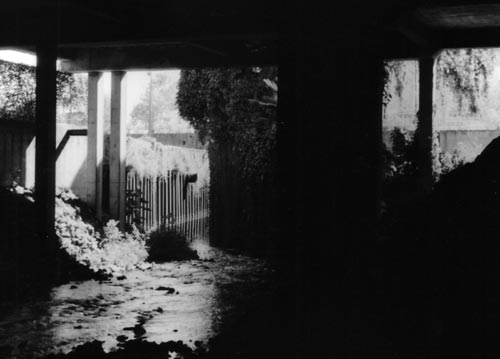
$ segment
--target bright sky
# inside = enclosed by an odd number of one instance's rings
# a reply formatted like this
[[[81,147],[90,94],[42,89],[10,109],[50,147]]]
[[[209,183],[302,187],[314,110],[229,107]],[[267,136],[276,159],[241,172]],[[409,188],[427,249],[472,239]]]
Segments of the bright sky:
[[[0,50],[0,59],[3,60],[11,62],[24,64],[34,66],[36,65],[36,56],[32,54],[26,52],[22,52],[13,50]]]

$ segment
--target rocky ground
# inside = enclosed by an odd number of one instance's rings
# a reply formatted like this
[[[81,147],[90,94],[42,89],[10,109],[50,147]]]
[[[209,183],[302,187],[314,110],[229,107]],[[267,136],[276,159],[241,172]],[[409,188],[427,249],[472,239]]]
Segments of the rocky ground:
[[[245,318],[252,316],[255,323],[247,325],[266,327],[266,315],[271,309],[262,310],[262,316],[258,320],[251,314],[260,303],[272,304],[270,297],[275,289],[271,280],[273,270],[260,260],[212,249],[211,259],[183,261],[155,264],[145,270],[135,270],[124,275],[101,281],[93,280],[67,283],[53,288],[48,295],[14,308],[0,317],[0,357],[22,358],[71,355],[78,352],[75,347],[84,345],[104,355],[122,352],[140,343],[158,348],[151,343],[170,343],[169,348],[161,347],[171,354],[175,352],[193,353],[195,349],[210,352],[210,343],[222,333],[233,332],[230,346],[238,352],[252,346],[245,331]]]

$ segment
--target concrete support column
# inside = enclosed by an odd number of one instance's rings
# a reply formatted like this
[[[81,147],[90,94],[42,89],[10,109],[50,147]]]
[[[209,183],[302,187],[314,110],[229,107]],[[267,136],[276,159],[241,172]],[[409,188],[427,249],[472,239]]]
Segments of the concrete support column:
[[[111,77],[111,120],[110,143],[110,182],[109,197],[110,213],[112,217],[120,221],[120,228],[124,229],[125,219],[125,201],[126,179],[126,105],[126,95],[125,89],[126,81],[126,72],[122,71],[113,71]]]
[[[98,72],[91,72],[88,76],[88,120],[87,143],[87,195],[86,199],[87,203],[95,208],[98,219],[102,219],[103,167],[102,169],[103,155],[103,110],[104,102],[102,73]]]
[[[55,193],[56,137],[56,68],[57,50],[55,39],[47,35],[37,45],[36,51],[37,57],[36,80],[36,143],[35,166],[35,180],[37,219],[37,232],[44,242],[41,246],[51,258],[55,256],[56,246],[54,229],[55,213]]]
[[[428,193],[432,190],[433,182],[432,154],[433,140],[433,100],[434,78],[434,57],[429,54],[419,58],[419,99],[418,122],[417,129],[415,133],[415,138],[418,154],[417,172],[419,189],[422,194]]]

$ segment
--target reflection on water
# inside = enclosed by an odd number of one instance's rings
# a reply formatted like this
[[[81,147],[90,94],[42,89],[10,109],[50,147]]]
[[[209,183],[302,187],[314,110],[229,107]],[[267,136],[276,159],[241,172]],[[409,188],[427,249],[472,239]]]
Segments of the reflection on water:
[[[269,273],[264,263],[258,260],[216,251],[212,261],[174,262],[154,265],[150,270],[134,271],[127,274],[125,279],[114,278],[108,281],[95,281],[73,282],[53,288],[49,298],[26,304],[0,319],[0,346],[9,346],[14,357],[42,356],[54,352],[68,352],[76,345],[95,340],[103,341],[103,350],[108,351],[118,348],[120,344],[130,339],[139,338],[156,343],[180,340],[194,348],[195,341],[206,342],[217,333],[218,325],[236,308],[228,301],[233,283],[241,291],[241,283],[248,283],[250,287],[264,283]]]

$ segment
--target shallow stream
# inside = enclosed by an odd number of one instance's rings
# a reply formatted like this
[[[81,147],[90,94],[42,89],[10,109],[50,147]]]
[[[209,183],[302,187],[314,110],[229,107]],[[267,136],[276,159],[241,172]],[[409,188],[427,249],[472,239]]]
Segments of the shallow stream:
[[[196,342],[206,343],[216,334],[222,322],[240,309],[241,300],[250,301],[264,287],[271,271],[262,261],[244,256],[236,255],[214,250],[211,261],[196,260],[155,264],[150,269],[129,271],[125,276],[103,281],[90,280],[81,282],[71,282],[53,288],[47,297],[18,306],[7,315],[0,318],[0,350],[14,358],[41,357],[51,353],[68,353],[74,346],[96,340],[102,341],[104,350],[111,351],[119,348],[122,343],[135,338],[158,343],[179,340],[194,348]]]

